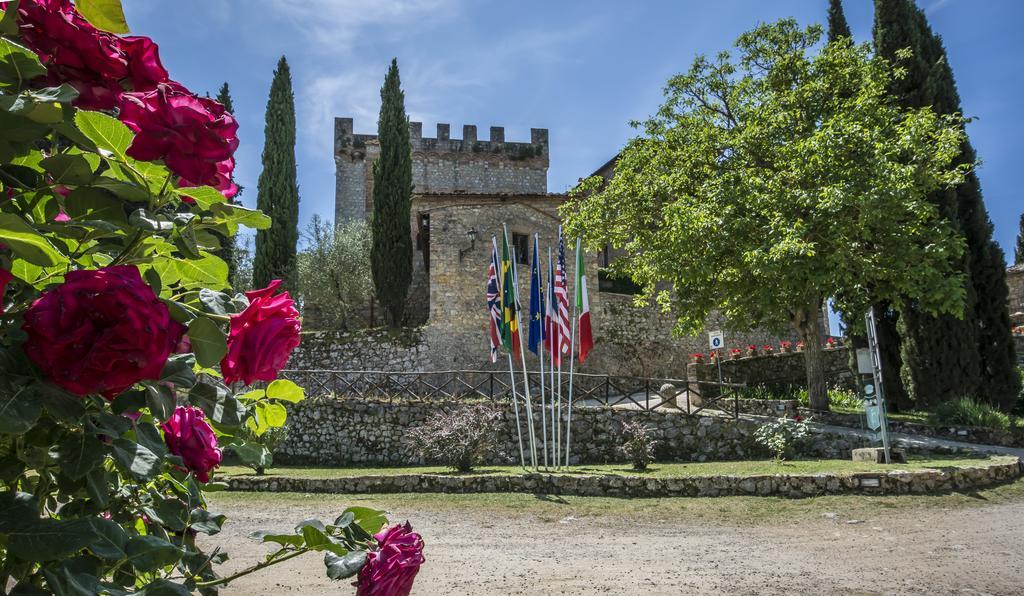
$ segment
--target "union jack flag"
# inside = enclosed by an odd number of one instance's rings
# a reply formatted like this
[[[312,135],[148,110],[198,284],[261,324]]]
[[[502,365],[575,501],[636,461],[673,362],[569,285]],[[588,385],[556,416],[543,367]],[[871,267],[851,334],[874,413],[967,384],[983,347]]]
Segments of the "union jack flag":
[[[498,280],[497,273],[499,267],[496,243],[492,240],[492,259],[488,271],[488,278],[486,295],[489,314],[489,325],[490,357],[493,364],[497,361],[498,349],[501,344],[501,293]]]
[[[555,318],[555,333],[557,349],[553,357],[556,366],[560,364],[562,354],[568,354],[571,348],[570,323],[568,301],[568,293],[565,263],[565,245],[561,227],[559,227],[558,255],[554,275],[554,294],[556,307]]]

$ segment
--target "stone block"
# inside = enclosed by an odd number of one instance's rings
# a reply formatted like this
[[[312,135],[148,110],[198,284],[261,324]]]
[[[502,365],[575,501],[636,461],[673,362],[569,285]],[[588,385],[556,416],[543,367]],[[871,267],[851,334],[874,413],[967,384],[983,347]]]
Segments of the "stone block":
[[[857,448],[852,450],[852,461],[858,462],[885,463],[885,458],[884,449],[879,447],[869,447],[867,448]],[[890,459],[891,463],[906,463],[906,458],[905,453],[902,449],[890,448]]]

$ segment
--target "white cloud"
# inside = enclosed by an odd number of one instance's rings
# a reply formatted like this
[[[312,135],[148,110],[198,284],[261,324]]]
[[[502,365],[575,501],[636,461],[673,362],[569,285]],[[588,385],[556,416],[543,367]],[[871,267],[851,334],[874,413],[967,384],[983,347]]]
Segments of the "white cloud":
[[[348,0],[271,0],[270,5],[271,9],[290,22],[306,36],[310,47],[323,53],[335,53],[351,49],[361,35],[366,35],[369,29],[375,29],[375,34],[385,35],[404,24],[415,23],[419,25],[448,18],[456,12],[459,0],[388,0],[384,1]]]

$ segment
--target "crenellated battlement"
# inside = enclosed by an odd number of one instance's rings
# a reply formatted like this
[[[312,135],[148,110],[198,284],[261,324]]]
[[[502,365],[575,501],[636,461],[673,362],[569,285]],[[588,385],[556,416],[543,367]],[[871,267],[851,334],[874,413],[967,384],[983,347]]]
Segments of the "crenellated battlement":
[[[481,140],[478,136],[477,125],[464,125],[461,139],[451,137],[451,126],[447,123],[437,123],[435,137],[423,137],[423,122],[409,122],[410,132],[410,143],[414,152],[490,153],[503,156],[513,161],[541,158],[546,162],[548,157],[548,128],[531,128],[531,138],[529,142],[506,142],[504,127],[496,126],[489,127],[489,140]],[[366,157],[366,147],[377,143],[377,134],[356,134],[353,127],[354,123],[353,118],[335,118],[335,156],[346,156],[359,159]]]

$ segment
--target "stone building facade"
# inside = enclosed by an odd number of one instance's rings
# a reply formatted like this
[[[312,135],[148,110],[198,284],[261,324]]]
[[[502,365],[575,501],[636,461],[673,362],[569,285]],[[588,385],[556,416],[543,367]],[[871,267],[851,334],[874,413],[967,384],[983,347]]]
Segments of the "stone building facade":
[[[438,124],[435,139],[422,137],[422,123],[410,122],[414,188],[410,222],[415,247],[413,277],[407,309],[409,325],[424,325],[421,339],[429,366],[424,365],[422,354],[413,359],[418,369],[482,369],[507,366],[507,360],[490,363],[485,293],[492,238],[500,243],[505,227],[518,259],[520,296],[525,309],[529,303],[530,257],[536,233],[546,263],[548,246],[556,250],[560,220],[557,212],[567,195],[547,193],[548,130],[533,128],[529,142],[505,142],[503,128],[491,127],[489,141],[478,140],[476,126],[464,126],[462,139],[451,139],[449,124]],[[578,371],[630,376],[681,377],[691,353],[707,351],[707,336],[675,337],[673,317],[652,307],[634,306],[634,297],[599,281],[597,270],[615,256],[605,251],[585,257],[595,348]],[[376,135],[354,133],[352,118],[339,118],[335,120],[336,220],[368,217],[372,210],[372,163],[380,153]],[[330,344],[335,335],[306,336],[296,361],[321,361],[321,368],[343,368],[348,359],[321,358],[321,354],[342,353],[345,348]],[[726,334],[727,346],[778,344],[780,338],[762,330]],[[567,240],[565,259],[570,280],[574,279],[575,247]],[[611,175],[613,160],[597,172]],[[708,327],[719,327],[722,322],[713,317]],[[528,362],[535,367],[534,356],[528,354]]]
[[[1016,325],[1024,325],[1024,265],[1015,265],[1008,268],[1006,278],[1009,292],[1008,297],[1008,306],[1011,317]]]

